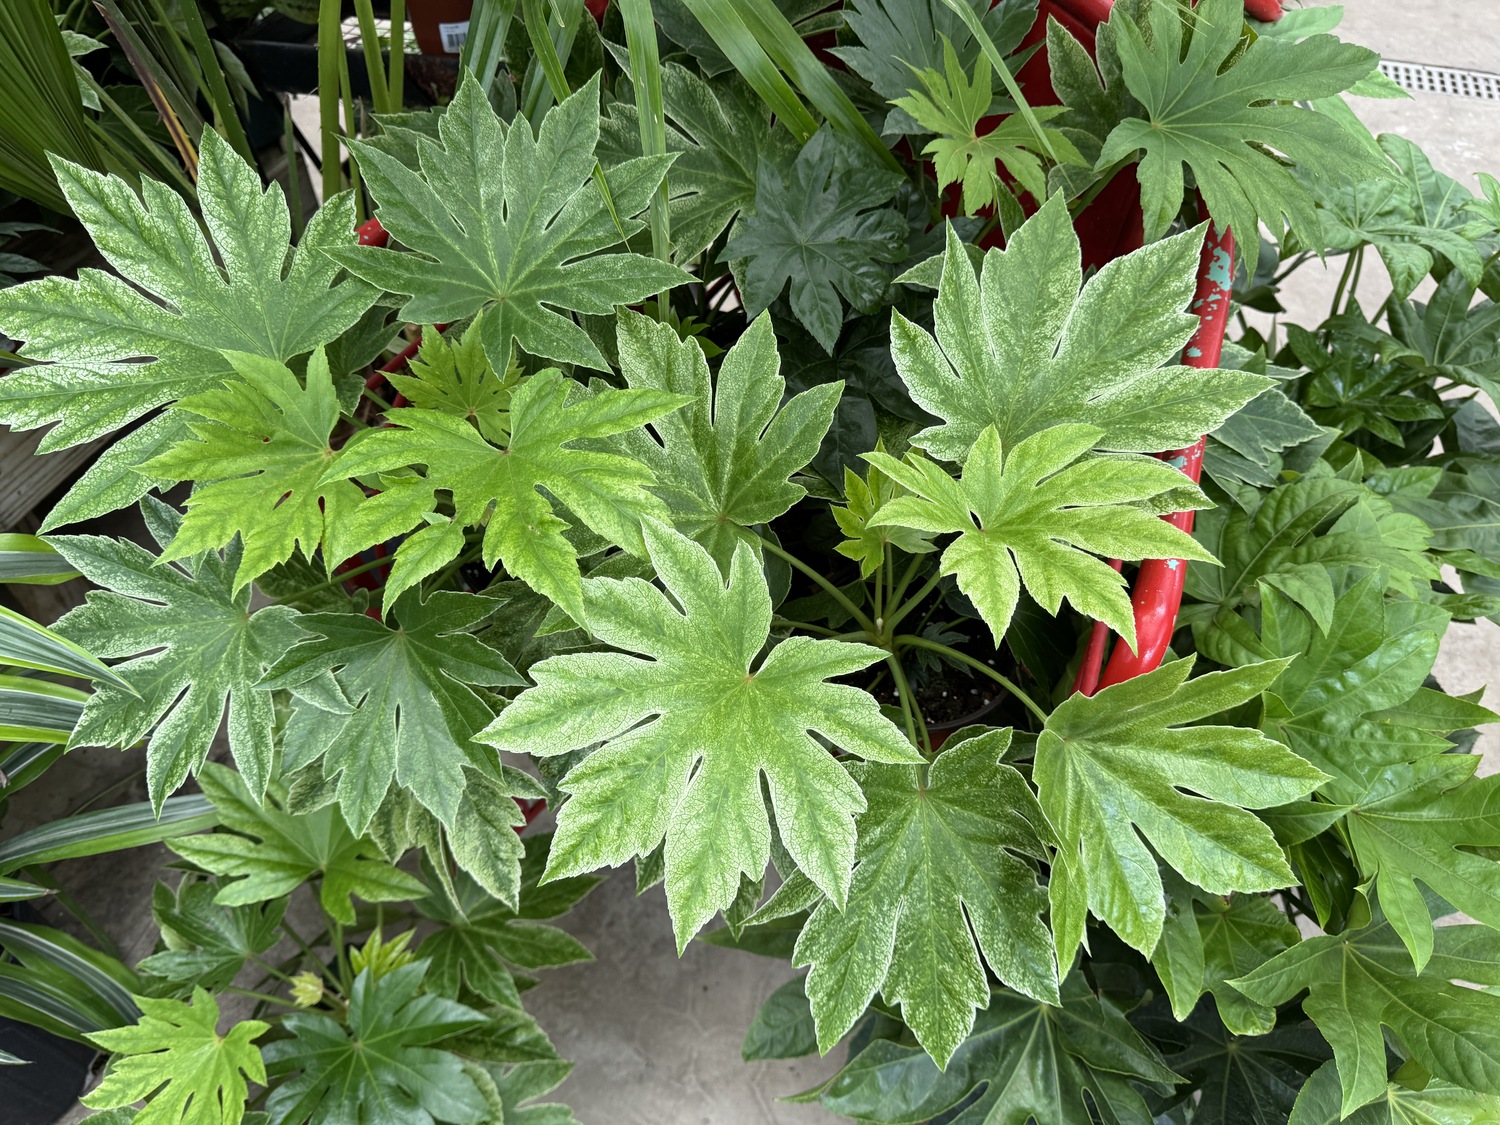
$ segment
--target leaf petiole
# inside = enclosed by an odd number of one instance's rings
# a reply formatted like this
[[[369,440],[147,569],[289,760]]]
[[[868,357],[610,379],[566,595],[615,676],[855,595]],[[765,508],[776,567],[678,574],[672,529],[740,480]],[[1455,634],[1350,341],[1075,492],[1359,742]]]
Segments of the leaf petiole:
[[[903,635],[894,639],[898,649],[903,646],[921,648],[938,653],[981,672],[997,682],[1024,704],[1036,717],[1045,722],[1049,716],[1033,699],[1011,680],[983,662],[945,645],[915,635]]]
[[[873,635],[878,635],[879,631],[872,620],[865,614],[833,583],[811,567],[770,540],[761,536],[756,536],[763,548],[801,572],[815,582],[839,604],[856,621],[868,632]]]

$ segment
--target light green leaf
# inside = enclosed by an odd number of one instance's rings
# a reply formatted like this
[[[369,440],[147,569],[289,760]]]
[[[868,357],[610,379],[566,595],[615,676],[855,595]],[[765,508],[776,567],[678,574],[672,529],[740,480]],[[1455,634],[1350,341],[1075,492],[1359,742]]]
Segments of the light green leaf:
[[[1286,666],[1279,660],[1189,679],[1194,660],[1188,657],[1089,696],[1073,694],[1052,713],[1039,739],[1033,776],[1043,808],[1062,843],[1048,889],[1060,964],[1068,963],[1082,938],[1086,912],[1094,913],[1130,945],[1149,955],[1160,937],[1165,913],[1163,887],[1153,851],[1191,883],[1215,894],[1272,890],[1292,885],[1296,880],[1268,827],[1246,809],[1273,807],[1303,797],[1325,780],[1327,776],[1261,733],[1232,725],[1190,725],[1257,698]]]
[[[193,395],[177,403],[177,411],[203,420],[186,423],[195,440],[183,441],[144,463],[139,470],[154,480],[198,482],[177,535],[162,553],[163,562],[226,547],[238,534],[243,552],[233,580],[235,593],[270,568],[288,560],[296,549],[311,559],[324,540],[325,526],[340,523],[363,499],[362,491],[347,481],[322,482],[334,455],[329,436],[341,415],[325,351],[320,347],[311,355],[303,385],[292,371],[276,360],[243,353],[224,353],[239,378],[227,380],[222,388]]]
[[[506,371],[514,342],[534,356],[606,371],[604,356],[566,312],[607,314],[689,279],[675,266],[632,252],[599,254],[644,228],[638,219],[671,163],[672,156],[642,158],[614,167],[608,175],[615,216],[590,178],[599,136],[599,89],[597,76],[548,112],[535,136],[523,115],[508,127],[494,112],[479,82],[468,74],[439,121],[438,138],[416,137],[419,167],[410,167],[376,143],[354,143],[365,184],[378,205],[382,224],[408,251],[348,246],[330,251],[330,256],[355,274],[388,291],[411,295],[398,315],[417,324],[452,323],[486,310],[480,339],[493,369]]]
[[[749,541],[742,530],[784,514],[806,491],[787,479],[810,463],[831,423],[843,383],[813,387],[784,401],[786,388],[769,314],[761,314],[728,351],[712,384],[703,351],[694,339],[680,340],[672,327],[624,310],[619,317],[619,351],[622,371],[631,389],[658,392],[687,403],[682,409],[652,421],[659,442],[640,430],[629,430],[621,439],[625,448],[652,472],[651,490],[665,501],[675,527],[706,547],[722,570],[727,570],[737,542]]]
[[[1151,4],[1142,25],[1123,11],[1112,16],[1124,83],[1141,107],[1141,116],[1122,121],[1107,138],[1097,164],[1101,168],[1142,151],[1139,172],[1147,242],[1160,238],[1183,207],[1185,167],[1190,170],[1209,212],[1220,226],[1235,233],[1250,276],[1255,274],[1260,223],[1279,230],[1284,217],[1306,245],[1316,245],[1318,223],[1309,193],[1267,149],[1283,154],[1308,176],[1333,179],[1356,173],[1378,178],[1389,171],[1353,133],[1328,116],[1290,103],[1334,96],[1369,74],[1379,61],[1374,52],[1319,34],[1296,43],[1261,37],[1239,51],[1244,12],[1239,0],[1204,0],[1188,22],[1174,4]]]
[[[195,214],[174,190],[152,179],[142,180],[140,198],[127,182],[56,159],[54,169],[72,208],[119,276],[84,268],[76,280],[59,275],[0,290],[0,329],[26,342],[22,355],[46,363],[0,379],[0,420],[20,429],[58,422],[40,448],[46,452],[106,434],[162,405],[217,386],[232,370],[221,351],[232,350],[284,362],[337,338],[369,308],[377,292],[357,279],[334,280],[340,271],[324,252],[349,242],[355,218],[352,197],[329,199],[310,221],[296,252],[288,252],[291,224],[279,185],[263,189],[258,174],[211,129],[202,139],[198,173],[198,208],[213,245],[206,241]]]
[[[338,454],[329,478],[353,478],[425,465],[424,485],[433,512],[440,506],[435,493],[446,490],[453,495],[454,519],[433,524],[397,548],[397,570],[384,593],[387,601],[458,556],[463,547],[461,527],[484,524],[483,557],[487,567],[499,563],[576,618],[579,604],[577,552],[562,533],[569,526],[539,489],[544,489],[593,531],[618,545],[640,553],[640,518],[665,513],[663,504],[645,489],[652,479],[646,467],[618,454],[576,447],[586,440],[609,437],[662,417],[688,400],[659,390],[603,390],[591,396],[551,367],[527,379],[511,393],[508,444],[499,448],[467,421],[437,410],[404,408],[389,412],[390,426],[364,431]],[[427,547],[421,536],[444,535],[441,549]],[[391,535],[407,529],[410,510],[407,524],[389,526]]]
[[[1044,860],[1050,831],[1029,787],[1013,768],[999,763],[1012,734],[1008,729],[986,733],[941,753],[931,767],[857,765],[851,769],[869,804],[858,820],[859,844],[849,898],[842,910],[826,899],[813,913],[797,942],[794,965],[813,965],[806,982],[821,1051],[826,1053],[854,1026],[877,991],[902,1010],[903,1019],[938,1065],[943,1067],[973,1027],[974,1011],[989,1004],[987,966],[1003,983],[1039,1001],[1059,1003],[1052,937],[1039,917],[1047,904],[1033,865],[1013,852]]]
[[[274,716],[271,697],[253,688],[268,664],[300,636],[294,611],[277,605],[250,611],[251,589],[233,590],[241,552],[235,543],[221,556],[212,552],[186,560],[186,564],[164,563],[134,542],[94,536],[54,536],[50,541],[69,562],[103,590],[89,592],[87,603],[64,616],[56,627],[65,636],[105,658],[132,657],[114,668],[128,688],[104,684],[89,699],[70,745],[129,748],[149,733],[146,781],[156,807],[202,765],[227,707],[229,746],[251,789],[258,795],[265,791],[272,765]],[[169,549],[178,529],[180,516],[152,497],[141,508],[157,543]]]
[[[1177,504],[1186,480],[1167,463],[1137,456],[1087,456],[1103,434],[1098,428],[1085,425],[1058,425],[1024,439],[1004,454],[994,426],[984,429],[971,451],[960,481],[953,480],[941,466],[914,453],[903,463],[881,452],[865,455],[870,464],[914,494],[891,499],[867,522],[872,526],[898,526],[935,534],[960,533],[942,552],[940,572],[954,574],[999,643],[1011,622],[1023,585],[1040,606],[1054,616],[1065,598],[1085,614],[1108,623],[1131,645],[1135,643],[1134,614],[1120,574],[1099,557],[1214,560],[1186,534],[1154,516],[1144,502],[1170,492]]]
[[[978,276],[957,236],[950,228],[935,311],[936,336],[894,312],[890,347],[899,372],[917,403],[945,421],[916,434],[911,441],[939,459],[962,462],[984,428],[994,425],[1005,448],[1056,424],[1085,423],[1100,427],[1099,449],[1150,452],[1190,445],[1268,387],[1271,381],[1250,373],[1167,366],[1198,325],[1189,313],[1203,233],[1197,228],[1113,260],[1083,284],[1080,245],[1064,200],[1053,197],[1014,234],[1005,250],[988,250]]]
[[[537,686],[521,694],[479,738],[495,747],[548,757],[606,742],[567,775],[560,786],[573,796],[563,807],[547,873],[551,879],[647,855],[666,837],[666,887],[679,947],[736,897],[742,874],[759,878],[770,858],[770,826],[760,786],[767,784],[782,839],[797,866],[841,905],[847,896],[855,842],[854,815],[866,806],[856,784],[810,731],[870,761],[915,762],[920,758],[864,691],[824,681],[864,669],[883,655],[868,645],[793,637],[774,646],[759,660],[770,633],[771,603],[765,579],[747,544],[736,547],[727,584],[705,549],[675,531],[648,521],[646,548],[668,594],[639,579],[589,579],[584,583],[582,623],[599,641],[646,657],[606,652],[553,656],[530,669]]]
[[[92,1109],[111,1109],[147,1099],[147,1106],[133,1117],[134,1125],[237,1125],[244,1118],[248,1081],[264,1084],[267,1078],[260,1052],[253,1042],[271,1027],[260,1020],[242,1020],[221,1037],[217,1030],[221,1009],[212,995],[196,987],[191,1002],[135,997],[143,1013],[136,1025],[91,1033],[88,1040],[115,1056],[102,1084],[81,1101]]]
[[[263,690],[303,690],[331,674],[348,707],[329,709],[329,703],[301,698],[286,731],[285,768],[296,771],[322,758],[324,777],[338,778],[337,795],[345,820],[358,833],[364,832],[393,782],[409,791],[448,827],[454,825],[466,785],[465,766],[494,773],[494,762],[472,745],[472,736],[489,722],[494,712],[469,686],[515,686],[524,682],[500,653],[470,635],[503,604],[475,594],[443,591],[422,600],[412,593],[399,600],[383,622],[359,613],[305,615],[298,622],[312,636],[286,651],[266,673]]]
[[[425,884],[383,861],[373,844],[353,837],[332,805],[293,817],[269,801],[258,805],[239,775],[225,766],[208,762],[198,778],[225,831],[170,840],[169,847],[184,859],[224,879],[214,901],[224,906],[240,906],[277,900],[313,878],[320,878],[319,899],[326,912],[347,926],[355,923],[352,895],[369,902],[398,901],[426,894]]]

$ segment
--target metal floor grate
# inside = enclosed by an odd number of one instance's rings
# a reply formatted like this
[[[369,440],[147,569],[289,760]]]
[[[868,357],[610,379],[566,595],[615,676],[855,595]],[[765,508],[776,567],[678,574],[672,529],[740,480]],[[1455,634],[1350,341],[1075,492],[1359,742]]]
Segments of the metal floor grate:
[[[1390,60],[1381,60],[1379,70],[1408,91],[1433,92],[1470,98],[1500,102],[1500,74]]]

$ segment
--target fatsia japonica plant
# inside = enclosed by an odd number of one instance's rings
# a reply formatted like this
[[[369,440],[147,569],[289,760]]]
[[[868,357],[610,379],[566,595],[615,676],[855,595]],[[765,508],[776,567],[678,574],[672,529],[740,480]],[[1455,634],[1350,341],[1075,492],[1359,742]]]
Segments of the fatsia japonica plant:
[[[492,83],[467,72],[445,108],[384,117],[351,151],[382,236],[355,244],[353,196],[327,198],[294,247],[285,202],[211,130],[203,133],[195,209],[172,191],[53,162],[60,187],[112,267],[0,291],[0,323],[29,362],[0,380],[0,418],[19,429],[51,424],[44,450],[104,438],[105,450],[45,519],[45,544],[95,587],[54,631],[91,663],[70,746],[142,747],[155,812],[196,789],[200,818],[165,836],[178,861],[153,898],[160,949],[133,968],[78,946],[115,1003],[83,1005],[72,1023],[6,1003],[111,1055],[88,1105],[139,1125],[570,1122],[566,1107],[538,1103],[569,1071],[522,1002],[534,971],[589,957],[554,919],[618,866],[663,889],[679,952],[694,940],[785,958],[806,971],[771,997],[745,1038],[751,1060],[847,1049],[847,1065],[801,1098],[863,1123],[1478,1122],[1500,1113],[1500,781],[1477,775],[1476,728],[1497,716],[1431,677],[1448,623],[1500,617],[1500,428],[1485,405],[1500,387],[1500,217],[1492,178],[1477,197],[1402,139],[1366,133],[1341,95],[1393,96],[1373,53],[1333,37],[1337,8],[1247,24],[1239,0],[1122,0],[1088,41],[1030,0],[856,0],[830,5],[620,1],[578,25],[579,5],[526,0]],[[1291,267],[1342,254],[1345,269],[1327,319],[1305,328],[1262,317]],[[139,503],[149,542],[69,528]],[[1363,308],[1352,284],[1377,255],[1394,280],[1388,301]],[[1099,677],[1109,638],[1138,674]],[[6,874],[64,854],[18,846]],[[22,927],[0,938],[18,963],[36,955]],[[545,801],[556,829],[518,835]],[[1183,599],[1149,585],[1164,559]]]

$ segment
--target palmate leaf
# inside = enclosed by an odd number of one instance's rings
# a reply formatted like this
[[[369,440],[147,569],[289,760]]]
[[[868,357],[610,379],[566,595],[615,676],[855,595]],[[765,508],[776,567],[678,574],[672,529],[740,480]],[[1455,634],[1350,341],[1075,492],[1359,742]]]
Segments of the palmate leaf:
[[[1327,776],[1261,733],[1237,726],[1189,725],[1254,700],[1286,666],[1279,660],[1189,679],[1194,660],[1188,657],[1089,696],[1074,694],[1052,712],[1038,741],[1033,777],[1042,806],[1062,843],[1048,888],[1060,965],[1068,963],[1082,938],[1087,913],[1094,913],[1128,944],[1149,955],[1161,935],[1166,906],[1155,854],[1190,882],[1213,894],[1265,891],[1292,885],[1296,880],[1268,827],[1247,809],[1265,808],[1303,798]]]
[[[1500,1098],[1480,1093],[1443,1081],[1429,1081],[1419,1090],[1391,1082],[1382,1095],[1348,1115],[1341,1105],[1339,1073],[1335,1063],[1325,1063],[1305,1084],[1286,1125],[1479,1125],[1500,1120]]]
[[[1192,298],[1202,231],[1195,229],[1111,261],[1083,284],[1080,245],[1064,200],[1053,196],[1012,236],[1006,249],[986,252],[978,278],[959,237],[950,228],[935,307],[936,337],[894,311],[890,345],[899,372],[917,403],[945,421],[915,435],[911,442],[939,459],[962,462],[985,427],[994,425],[1005,449],[1046,428],[1065,423],[1087,423],[1103,429],[1097,447],[1117,451],[1152,452],[1192,444],[1269,386],[1270,380],[1245,372],[1166,366],[1194,332],[1198,320],[1185,311]]]
[[[812,914],[797,943],[793,964],[814,966],[805,981],[821,1049],[825,1054],[858,1020],[877,991],[902,1009],[903,1020],[939,1066],[944,1066],[972,1028],[975,1009],[988,1005],[990,993],[985,965],[1008,986],[1038,1000],[1058,1004],[1057,973],[1050,933],[1039,917],[1047,905],[1033,865],[1012,852],[1046,860],[1049,829],[1032,792],[1018,772],[998,761],[1011,740],[1008,728],[968,739],[938,756],[925,780],[918,766],[851,766],[869,805],[858,821],[859,837],[853,881],[844,910],[825,900]]]
[[[938,70],[944,65],[944,44],[951,44],[965,73],[983,54],[967,23],[943,0],[852,0],[843,11],[844,22],[857,38],[859,44],[835,48],[830,51],[869,83],[884,102],[894,103],[914,87],[913,71]],[[1012,0],[1004,4],[991,4],[983,0],[967,0],[984,29],[1002,56],[1012,54],[1035,21],[1036,0]],[[921,128],[898,104],[888,112],[882,131],[887,134],[920,132]],[[992,99],[986,90],[987,107]]]
[[[1165,987],[1177,1020],[1187,1020],[1206,991],[1213,995],[1219,1018],[1231,1034],[1248,1036],[1268,1033],[1275,1024],[1275,1012],[1251,1001],[1226,983],[1232,978],[1244,975],[1299,940],[1297,928],[1274,902],[1265,896],[1240,894],[1225,897],[1204,893],[1169,870],[1162,873],[1170,895],[1161,937],[1150,959]]]
[[[1500,394],[1500,303],[1490,300],[1475,303],[1476,288],[1457,271],[1449,272],[1424,306],[1410,301],[1389,303],[1389,320],[1393,335],[1420,355],[1420,368],[1429,378],[1444,377],[1479,388],[1493,398]]]
[[[632,653],[588,653],[550,657],[530,669],[536,684],[505,709],[479,739],[499,748],[548,757],[606,743],[567,774],[560,787],[571,795],[559,816],[547,877],[564,877],[650,854],[665,837],[666,890],[680,949],[717,912],[734,902],[743,875],[759,879],[769,861],[771,836],[761,783],[768,787],[781,839],[797,866],[839,905],[846,900],[855,844],[854,815],[866,807],[857,785],[810,731],[870,761],[917,763],[920,757],[862,689],[824,682],[865,668],[883,655],[868,645],[793,637],[774,646],[756,663],[770,633],[771,601],[764,576],[747,544],[736,546],[726,583],[706,550],[673,530],[647,522],[646,548],[668,594],[639,579],[589,579],[584,582],[582,623],[596,639]]]
[[[999,643],[1011,622],[1022,587],[1050,614],[1056,614],[1064,597],[1086,614],[1107,623],[1134,645],[1134,614],[1120,574],[1095,555],[1124,558],[1178,558],[1214,562],[1188,535],[1152,515],[1143,503],[1169,492],[1182,504],[1183,475],[1165,462],[1137,456],[1086,457],[1102,436],[1097,426],[1057,425],[1024,439],[1004,454],[994,426],[980,433],[957,482],[938,464],[913,453],[905,463],[880,452],[865,455],[869,463],[914,494],[891,499],[868,523],[874,526],[898,526],[935,534],[960,533],[942,552],[940,573],[953,574]]]
[[[736,544],[746,540],[744,529],[784,514],[806,491],[787,479],[810,463],[829,427],[843,384],[836,383],[810,388],[782,402],[786,389],[769,314],[759,316],[728,351],[712,384],[702,349],[694,339],[680,340],[671,326],[622,310],[618,330],[621,368],[629,387],[679,398],[687,405],[650,423],[660,441],[641,430],[629,430],[620,438],[624,448],[653,474],[652,490],[665,501],[675,527],[706,547],[722,569],[727,571]]]
[[[1342,1091],[1341,1113],[1347,1115],[1385,1093],[1387,1082],[1386,1044],[1381,1027],[1388,1028],[1404,1051],[1433,1076],[1472,1091],[1500,1096],[1500,995],[1450,982],[1460,981],[1483,986],[1500,984],[1500,936],[1484,925],[1438,926],[1434,953],[1423,973],[1414,972],[1409,954],[1397,934],[1380,917],[1364,928],[1309,938],[1232,984],[1260,1004],[1277,1005],[1307,990],[1301,1006],[1332,1046]]]
[[[1239,51],[1244,11],[1238,0],[1203,0],[1188,21],[1175,3],[1152,4],[1145,13],[1144,27],[1123,10],[1111,14],[1124,84],[1141,106],[1142,114],[1119,123],[1106,139],[1097,166],[1101,168],[1141,151],[1139,172],[1147,242],[1160,238],[1179,214],[1184,196],[1184,167],[1189,169],[1215,222],[1235,233],[1250,276],[1255,274],[1260,223],[1278,230],[1284,218],[1306,245],[1317,245],[1318,220],[1308,191],[1266,148],[1285,155],[1307,176],[1337,180],[1346,175],[1389,176],[1385,162],[1333,117],[1286,103],[1336,96],[1373,71],[1379,59],[1375,52],[1320,34],[1295,42],[1262,37]]]
[[[194,439],[181,442],[143,464],[140,470],[152,479],[201,482],[186,502],[187,512],[179,531],[160,556],[164,562],[226,547],[238,534],[243,550],[234,578],[235,593],[271,567],[288,560],[296,549],[311,559],[323,541],[325,527],[341,523],[363,499],[363,492],[346,480],[321,483],[334,455],[328,438],[341,416],[325,351],[320,346],[309,360],[304,387],[293,372],[275,360],[242,353],[225,353],[237,376],[219,389],[201,392],[180,401],[175,410],[196,419],[186,424]]]
[[[688,279],[677,267],[632,252],[599,254],[644,228],[639,219],[673,157],[644,157],[613,168],[607,177],[618,225],[590,177],[599,135],[599,89],[597,76],[548,112],[536,136],[523,116],[508,128],[493,111],[479,81],[468,74],[440,120],[438,140],[413,134],[420,168],[409,167],[375,143],[354,142],[364,181],[379,208],[382,225],[411,252],[346,245],[330,254],[341,265],[387,291],[412,295],[399,312],[403,320],[422,324],[451,323],[488,309],[481,333],[485,353],[496,371],[507,370],[514,341],[530,355],[604,371],[608,364],[582,328],[561,310],[605,315]]]
[[[227,831],[170,840],[169,847],[192,864],[222,877],[214,902],[227,906],[241,906],[278,900],[313,878],[320,878],[319,900],[324,910],[344,925],[353,925],[356,917],[350,896],[369,902],[400,901],[425,894],[425,884],[382,860],[373,844],[353,837],[335,808],[328,807],[293,817],[269,801],[259,805],[236,772],[213,762],[205,765],[198,780],[218,814],[220,826]]]
[[[56,625],[61,634],[105,658],[131,657],[113,670],[130,688],[105,683],[90,697],[70,743],[128,748],[150,733],[146,756],[148,790],[156,808],[203,763],[227,708],[229,747],[246,782],[257,797],[265,791],[272,767],[274,710],[270,696],[253,688],[267,666],[301,636],[294,610],[274,605],[250,612],[251,590],[233,588],[241,550],[233,543],[222,556],[211,551],[180,564],[166,564],[133,542],[96,536],[56,536],[49,540],[76,569],[103,590],[90,591],[86,604],[65,615]],[[180,516],[161,501],[147,497],[141,509],[151,533],[165,550],[178,532]]]
[[[305,615],[298,622],[312,636],[284,653],[267,672],[263,688],[304,691],[322,684],[329,672],[347,704],[318,695],[301,698],[286,733],[286,769],[300,769],[322,758],[324,777],[338,777],[337,797],[347,823],[362,834],[394,783],[406,789],[447,826],[453,827],[466,786],[465,767],[495,773],[491,757],[472,744],[472,736],[492,720],[492,709],[470,687],[516,686],[525,683],[499,652],[470,635],[496,612],[503,603],[479,595],[445,591],[431,594],[425,601],[410,593],[397,602],[384,622],[356,613]]]
[[[677,155],[668,176],[670,224],[673,259],[681,265],[700,255],[722,234],[732,220],[754,203],[758,168],[762,160],[787,165],[797,149],[789,130],[775,128],[764,104],[734,75],[711,83],[676,62],[661,67],[661,83],[667,121],[667,151]],[[633,103],[616,100],[601,123],[600,156],[610,165],[641,155],[638,113]]]
[[[212,994],[195,987],[191,1001],[135,997],[143,1015],[135,1025],[90,1033],[87,1039],[115,1056],[102,1084],[81,1101],[94,1110],[126,1107],[144,1098],[148,1105],[133,1117],[134,1125],[239,1125],[245,1114],[248,1081],[265,1084],[266,1074],[260,1051],[252,1042],[271,1027],[260,1020],[242,1020],[221,1037],[217,1031],[221,1009]]]
[[[197,201],[213,245],[206,242],[195,215],[175,192],[154,180],[143,180],[139,199],[127,182],[57,160],[54,167],[71,207],[120,277],[85,268],[76,280],[55,276],[0,290],[0,330],[26,342],[22,355],[45,363],[0,379],[0,420],[18,429],[58,422],[41,446],[45,452],[106,434],[167,403],[218,386],[232,371],[223,349],[286,362],[342,335],[371,306],[377,292],[357,279],[334,280],[340,271],[324,251],[348,243],[355,218],[351,196],[329,199],[310,222],[296,251],[288,251],[291,223],[279,185],[262,189],[259,175],[216,134],[202,138]],[[128,487],[69,515],[76,520],[131,503],[149,488],[149,479],[139,476]],[[146,458],[130,447],[132,461],[104,456],[113,471],[126,471]]]
[[[1310,1022],[1284,1022],[1263,1034],[1237,1036],[1229,1032],[1206,1001],[1179,1023],[1165,1003],[1158,1001],[1132,1013],[1132,1023],[1165,1052],[1165,1063],[1187,1079],[1189,1091],[1201,1090],[1192,1119],[1195,1125],[1287,1125],[1287,1117],[1310,1073],[1331,1056],[1329,1045]]]
[[[138,970],[183,985],[201,986],[217,990],[229,986],[248,960],[273,948],[283,937],[279,927],[286,905],[286,899],[248,906],[226,907],[213,901],[218,888],[210,882],[188,878],[175,891],[159,881],[152,893],[152,915],[167,948],[142,960]]]
[[[1046,199],[1046,178],[1041,159],[1029,149],[1038,143],[1026,118],[1014,113],[984,132],[980,124],[992,115],[992,67],[986,54],[978,55],[972,81],[949,41],[943,41],[942,71],[926,68],[915,70],[915,77],[922,87],[892,101],[924,130],[937,136],[923,148],[923,154],[932,157],[940,191],[952,183],[962,184],[962,208],[965,215],[974,215],[988,207],[1018,209],[1011,189],[1001,178],[1001,170],[1036,200]],[[1043,130],[1054,150],[1082,163],[1066,136],[1055,130]],[[1062,106],[1041,106],[1031,111],[1038,121],[1047,121],[1066,112]]]
[[[492,368],[483,352],[481,327],[485,317],[480,313],[454,342],[432,327],[424,328],[417,354],[408,365],[406,373],[390,373],[385,378],[414,407],[429,409],[470,421],[488,441],[504,445],[509,433],[509,398],[520,376],[516,365],[499,372]]]
[[[269,1074],[280,1079],[266,1104],[274,1125],[299,1125],[309,1119],[320,1122],[357,1122],[361,1125],[473,1125],[492,1120],[485,1101],[466,1069],[462,1058],[436,1044],[487,1023],[485,1015],[456,1001],[420,992],[428,965],[418,960],[379,977],[369,968],[356,977],[349,1002],[347,1028],[324,1015],[308,1013],[289,1014],[282,1022],[290,1037],[271,1043],[264,1052]]]
[[[835,548],[838,552],[860,563],[862,577],[867,578],[884,563],[888,545],[912,555],[930,553],[936,549],[931,542],[931,532],[877,524],[872,521],[881,508],[906,490],[874,465],[868,465],[865,477],[861,478],[850,468],[845,468],[844,481],[845,504],[832,506],[832,513],[842,532],[848,537]],[[885,452],[877,442],[876,452]]]
[[[886,292],[892,275],[891,264],[904,259],[907,218],[887,205],[904,181],[901,176],[878,163],[863,146],[825,125],[804,146],[788,170],[763,160],[758,168],[754,215],[741,215],[723,256],[744,262],[736,271],[748,316],[757,316],[789,286],[792,311],[828,354],[832,354],[844,322],[843,298],[857,313],[874,314]]]
[[[398,408],[387,414],[390,426],[364,431],[341,450],[329,472],[330,479],[371,476],[421,465],[427,469],[421,486],[431,511],[438,509],[438,491],[452,494],[454,517],[436,517],[401,544],[385,595],[387,603],[458,556],[465,546],[464,527],[484,523],[483,560],[492,569],[497,562],[575,617],[579,607],[579,572],[575,549],[563,533],[569,526],[539,489],[544,489],[599,536],[640,554],[640,518],[665,514],[663,504],[644,487],[652,480],[648,468],[620,454],[575,447],[586,440],[610,437],[662,417],[689,400],[657,389],[605,390],[591,395],[551,367],[527,379],[510,394],[508,443],[494,445],[466,420],[436,409]],[[412,525],[408,522],[387,528],[393,535]]]
[[[937,1117],[978,1091],[980,1095],[947,1121],[957,1125],[1094,1125],[1091,1102],[1104,1120],[1125,1125],[1149,1125],[1153,1118],[1135,1084],[1140,1082],[1164,1093],[1180,1080],[1116,1009],[1098,1000],[1077,972],[1062,982],[1060,1008],[1000,989],[977,1019],[975,1029],[942,1070],[920,1049],[878,1039],[853,1059],[821,1092],[821,1104],[830,1111],[881,1125],[914,1125]]]
[[[454,897],[435,892],[418,901],[415,907],[426,916],[443,923],[443,928],[425,937],[417,953],[430,964],[426,988],[454,999],[462,999],[464,989],[492,1003],[520,1007],[518,987],[506,963],[528,970],[592,959],[589,951],[561,930],[536,924],[566,914],[604,879],[598,875],[583,875],[541,885],[553,834],[537,833],[515,841],[519,856],[514,887],[505,902],[462,875],[454,879]]]

